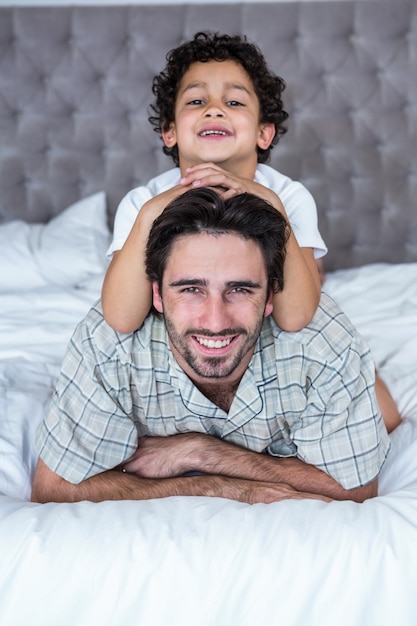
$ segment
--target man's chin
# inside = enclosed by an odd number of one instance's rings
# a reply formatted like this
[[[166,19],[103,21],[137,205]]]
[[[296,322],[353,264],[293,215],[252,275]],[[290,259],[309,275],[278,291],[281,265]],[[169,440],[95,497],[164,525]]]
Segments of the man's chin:
[[[215,380],[220,379],[224,379],[230,376],[237,369],[238,362],[228,363],[222,358],[212,357],[213,358],[207,359],[203,362],[198,362],[195,360],[189,364],[195,374],[204,379],[211,379]]]

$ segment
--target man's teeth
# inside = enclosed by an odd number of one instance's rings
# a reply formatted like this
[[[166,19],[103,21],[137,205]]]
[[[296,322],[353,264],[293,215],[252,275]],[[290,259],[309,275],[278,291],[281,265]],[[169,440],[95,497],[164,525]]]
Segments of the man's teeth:
[[[219,349],[225,347],[230,344],[231,340],[232,339],[217,340],[201,338],[197,337],[197,341],[202,345],[208,348],[212,349],[214,348]]]
[[[201,136],[216,135],[223,136],[227,136],[227,134],[225,131],[215,130],[206,130],[208,131],[203,131],[201,132]]]

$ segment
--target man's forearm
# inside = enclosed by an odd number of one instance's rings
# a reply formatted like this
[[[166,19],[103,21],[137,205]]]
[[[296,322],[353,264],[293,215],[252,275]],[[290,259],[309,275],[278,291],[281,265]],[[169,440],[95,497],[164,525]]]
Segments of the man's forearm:
[[[57,475],[48,468],[43,461],[39,460],[35,473],[32,490],[32,500],[40,503],[53,502],[74,502],[86,500],[97,502],[108,500],[138,500],[167,497],[177,495],[197,495],[195,485],[184,477],[161,479],[144,478],[117,470],[110,470],[93,476],[78,484],[74,484]]]
[[[72,502],[88,500],[97,502],[107,500],[141,500],[174,496],[205,496],[226,498],[252,504],[259,502],[268,503],[290,498],[312,498],[325,501],[350,499],[359,502],[377,495],[377,480],[369,485],[348,491],[344,489],[332,478],[319,469],[296,458],[278,458],[254,452],[207,435],[192,433],[162,438],[147,438],[139,442],[138,449],[131,461],[126,463],[127,472],[110,470],[87,479],[78,485],[72,484],[55,474],[40,460],[36,469],[33,485],[32,500],[36,502]],[[187,469],[204,473],[199,476],[181,476]]]
[[[351,499],[360,502],[377,495],[377,480],[365,486],[350,490],[345,490],[337,481],[320,469],[297,458],[281,458],[257,453],[212,437],[202,442],[201,460],[200,471],[234,477],[238,477],[251,480],[284,483],[299,491],[323,495],[332,499],[341,500]]]
[[[97,502],[108,500],[141,500],[174,496],[198,496],[219,497],[253,504],[261,502],[269,503],[291,498],[298,499],[309,497],[321,500],[328,501],[328,498],[297,491],[285,484],[256,481],[221,476],[209,475],[155,479],[145,478],[115,470],[108,471],[90,478],[77,485],[68,482],[51,471],[43,462],[39,460],[33,483],[32,501],[41,503],[52,502],[74,502],[87,500]]]
[[[331,477],[316,467],[305,463],[298,458],[279,458],[254,452],[211,436],[198,433],[187,433],[187,434],[161,438],[148,438],[140,439],[136,453],[125,465],[128,471],[148,478],[175,476],[191,470],[202,472],[206,474],[263,482],[285,483],[296,490],[340,500],[349,499],[360,502],[377,494],[377,482],[348,491],[344,489]]]

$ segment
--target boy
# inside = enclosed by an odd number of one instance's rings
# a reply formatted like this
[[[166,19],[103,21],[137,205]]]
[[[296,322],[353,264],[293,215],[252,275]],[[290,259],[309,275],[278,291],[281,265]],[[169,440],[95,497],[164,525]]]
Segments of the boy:
[[[284,291],[274,299],[274,318],[283,329],[291,331],[303,328],[314,315],[320,295],[320,282],[314,259],[325,254],[326,248],[317,227],[317,212],[313,198],[304,187],[263,164],[268,159],[271,148],[285,131],[283,124],[287,117],[280,98],[285,83],[270,72],[261,53],[243,38],[224,35],[197,33],[194,39],[169,52],[166,69],[154,79],[153,89],[156,99],[153,109],[155,115],[149,119],[163,139],[165,153],[171,156],[178,167],[159,176],[144,187],[133,190],[123,199],[116,216],[114,238],[110,251],[114,255],[104,282],[102,296],[105,319],[118,331],[129,332],[139,328],[151,307],[151,290],[144,271],[144,248],[151,225],[170,200],[192,187],[205,186],[221,187],[225,198],[247,191],[262,197],[288,218],[293,230],[288,246]]]
[[[156,98],[150,120],[164,142],[164,152],[172,158],[177,167],[151,180],[147,186],[134,189],[122,200],[116,215],[113,243],[108,251],[113,257],[103,284],[102,303],[105,320],[119,332],[131,332],[140,327],[151,308],[151,286],[146,276],[144,260],[146,242],[153,222],[171,200],[193,187],[215,187],[225,199],[246,191],[255,194],[267,201],[286,217],[291,226],[284,273],[284,289],[273,296],[273,316],[278,326],[287,331],[298,331],[310,322],[317,308],[321,290],[320,279],[315,260],[321,258],[327,250],[317,227],[317,210],[312,196],[299,182],[293,181],[265,164],[273,147],[286,130],[284,124],[288,116],[283,107],[281,96],[285,86],[284,81],[270,71],[261,52],[243,37],[204,33],[197,33],[194,38],[168,53],[166,68],[154,79],[153,92]],[[398,414],[387,390],[381,387],[388,411],[395,421]]]

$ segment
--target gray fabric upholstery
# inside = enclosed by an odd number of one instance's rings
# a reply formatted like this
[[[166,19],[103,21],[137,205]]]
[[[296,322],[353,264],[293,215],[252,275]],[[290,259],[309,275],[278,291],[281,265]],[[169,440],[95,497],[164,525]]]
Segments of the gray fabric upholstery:
[[[166,52],[201,29],[244,34],[259,44],[273,70],[286,79],[285,105],[290,114],[289,131],[273,151],[271,165],[304,183],[315,196],[319,210],[320,228],[330,250],[326,262],[328,270],[379,261],[417,261],[417,3],[405,0],[375,0],[346,2],[251,4],[91,7],[12,7],[0,8],[0,220],[18,217],[31,221],[45,221],[77,199],[103,188],[108,193],[110,220],[124,192],[171,166],[171,162],[163,155],[160,141],[147,120],[152,78],[163,66]]]

